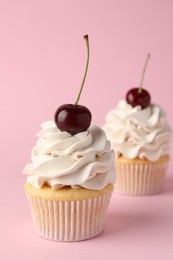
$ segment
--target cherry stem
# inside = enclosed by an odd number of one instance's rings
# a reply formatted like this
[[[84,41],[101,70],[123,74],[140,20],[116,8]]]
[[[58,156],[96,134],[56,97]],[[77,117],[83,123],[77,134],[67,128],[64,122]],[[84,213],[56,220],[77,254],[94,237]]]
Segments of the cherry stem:
[[[89,47],[89,39],[88,35],[84,35],[85,43],[86,41],[87,53],[87,59],[85,71],[83,79],[78,95],[76,100],[74,104],[74,105],[78,105],[79,100],[82,92],[86,77],[88,69],[89,61],[89,56],[90,52]]]
[[[139,93],[143,92],[142,91],[142,88],[145,74],[148,63],[149,60],[151,55],[148,53],[145,63],[143,68],[142,75],[139,87],[138,92]]]

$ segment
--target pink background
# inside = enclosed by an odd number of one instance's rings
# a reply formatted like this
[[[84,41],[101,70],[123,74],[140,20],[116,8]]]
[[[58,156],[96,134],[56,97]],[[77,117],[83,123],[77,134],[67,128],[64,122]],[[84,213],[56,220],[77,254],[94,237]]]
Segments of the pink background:
[[[88,75],[80,103],[87,106],[92,112],[94,122],[102,126],[107,112],[116,106],[118,100],[124,98],[128,89],[139,84],[143,64],[147,53],[151,52],[151,58],[144,83],[144,87],[150,91],[153,102],[160,104],[167,111],[169,124],[173,127],[173,102],[172,98],[173,80],[173,1],[168,0],[50,0],[12,0],[0,0],[0,79],[1,99],[0,103],[1,123],[0,131],[1,141],[1,158],[0,218],[0,259],[78,259],[142,259],[173,260],[173,181],[172,172],[173,164],[171,160],[165,186],[164,193],[156,196],[137,198],[126,197],[114,194],[109,210],[105,232],[101,236],[88,241],[77,243],[55,243],[40,238],[33,233],[30,212],[23,189],[23,185],[26,178],[21,173],[25,164],[30,161],[30,152],[36,141],[36,134],[39,130],[41,122],[53,118],[54,112],[59,105],[74,102],[83,77],[86,58],[86,50],[83,35],[89,33],[90,40],[91,56]]]

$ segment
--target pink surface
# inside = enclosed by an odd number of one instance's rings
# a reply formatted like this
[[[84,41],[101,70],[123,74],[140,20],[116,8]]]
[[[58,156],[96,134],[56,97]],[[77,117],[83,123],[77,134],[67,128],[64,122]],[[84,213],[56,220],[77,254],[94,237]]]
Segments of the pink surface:
[[[160,104],[167,111],[169,123],[173,127],[172,77],[173,59],[173,18],[172,14],[173,4],[172,0],[125,0],[85,0],[61,1],[55,0],[47,1],[43,0],[17,1],[0,0],[0,79],[1,99],[0,103],[1,123],[1,167],[0,212],[0,259],[86,259],[142,259],[173,260],[173,249],[172,245],[173,237],[173,179],[172,174],[173,164],[171,160],[163,194],[151,197],[131,198],[114,194],[109,210],[105,232],[96,238],[85,242],[67,244],[51,242],[40,238],[33,233],[30,212],[23,189],[25,178],[21,173],[24,166],[30,159],[30,152],[36,140],[35,134],[39,131],[41,122],[52,118],[56,108],[63,103],[73,103],[82,80],[86,56],[85,44],[82,36],[88,32],[90,39],[91,57],[88,75],[80,103],[86,105],[93,112],[93,121],[101,126],[104,122],[105,114],[117,104],[118,100],[124,97],[128,89],[139,84],[142,67],[147,53],[151,53],[151,58],[146,75],[144,86],[150,91],[153,102]]]

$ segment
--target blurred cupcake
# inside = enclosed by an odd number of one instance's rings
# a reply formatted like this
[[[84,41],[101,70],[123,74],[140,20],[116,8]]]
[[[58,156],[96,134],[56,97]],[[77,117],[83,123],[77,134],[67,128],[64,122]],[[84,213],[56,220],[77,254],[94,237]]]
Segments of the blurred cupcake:
[[[111,141],[112,147],[115,151],[116,155],[116,183],[115,188],[116,192],[128,195],[149,195],[158,193],[162,191],[164,179],[168,164],[171,138],[171,130],[166,120],[166,116],[163,110],[157,105],[148,103],[146,106],[138,105],[138,100],[136,104],[130,104],[127,97],[127,101],[123,100],[120,101],[115,109],[109,112],[106,118],[106,123],[103,128],[106,132],[107,138]]]
[[[91,125],[86,131],[73,135],[67,132],[63,132],[59,130],[53,121],[47,121],[42,124],[42,129],[38,134],[39,138],[36,145],[32,151],[32,162],[24,168],[23,172],[28,175],[25,189],[30,206],[32,214],[35,231],[41,236],[48,239],[60,241],[76,241],[88,239],[101,233],[104,228],[106,213],[113,189],[115,180],[114,151],[110,149],[110,143],[106,138],[104,131],[97,126]]]

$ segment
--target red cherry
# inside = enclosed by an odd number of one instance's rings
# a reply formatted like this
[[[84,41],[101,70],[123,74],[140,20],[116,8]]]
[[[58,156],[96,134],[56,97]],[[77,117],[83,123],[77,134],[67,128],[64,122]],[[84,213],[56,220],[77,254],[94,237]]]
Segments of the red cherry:
[[[81,86],[76,100],[74,104],[66,104],[62,105],[57,109],[55,113],[54,118],[55,123],[60,130],[62,131],[66,131],[73,135],[87,130],[89,127],[91,123],[91,119],[92,117],[91,113],[88,108],[84,107],[86,106],[78,105],[78,104],[83,88],[87,73],[88,69],[89,61],[89,42],[88,35],[85,35],[84,38],[86,43],[87,51],[87,59],[85,71]]]
[[[89,128],[91,121],[92,115],[88,108],[84,106],[80,105],[66,104],[64,104],[57,109],[55,113],[54,119],[57,126],[61,131],[66,131],[73,135],[77,134],[77,133],[85,131]]]
[[[149,106],[150,105],[150,101],[151,99],[150,95],[148,91],[144,89],[142,89],[140,93],[139,88],[133,88],[131,89],[130,89],[126,95],[126,99],[127,103],[131,105],[132,107],[136,107],[136,106],[140,105],[142,109],[143,109]]]
[[[150,105],[150,101],[151,99],[150,95],[148,91],[142,88],[143,84],[144,77],[146,69],[150,56],[150,54],[148,54],[143,68],[142,75],[140,83],[139,88],[133,88],[128,91],[126,95],[126,99],[127,103],[131,105],[133,107],[140,105],[142,109],[143,109],[149,106]]]

